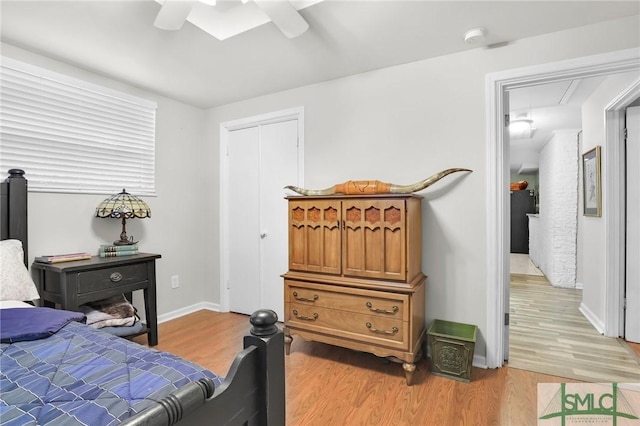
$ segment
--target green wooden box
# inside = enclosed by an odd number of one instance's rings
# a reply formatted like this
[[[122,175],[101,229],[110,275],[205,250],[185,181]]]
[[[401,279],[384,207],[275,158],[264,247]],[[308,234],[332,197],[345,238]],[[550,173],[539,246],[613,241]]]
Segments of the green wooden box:
[[[478,326],[441,320],[434,320],[427,331],[428,340],[430,345],[431,357],[431,372],[436,375],[450,378],[466,382],[471,382],[471,372]]]

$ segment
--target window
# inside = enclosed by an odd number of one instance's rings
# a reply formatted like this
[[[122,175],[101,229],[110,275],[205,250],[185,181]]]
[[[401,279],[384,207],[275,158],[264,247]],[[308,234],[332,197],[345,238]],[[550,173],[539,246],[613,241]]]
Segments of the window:
[[[0,66],[0,171],[4,173],[13,167],[25,170],[31,191],[52,192],[112,194],[126,188],[127,192],[139,195],[155,195],[154,173],[155,155],[155,123],[156,103],[92,84],[3,57]]]

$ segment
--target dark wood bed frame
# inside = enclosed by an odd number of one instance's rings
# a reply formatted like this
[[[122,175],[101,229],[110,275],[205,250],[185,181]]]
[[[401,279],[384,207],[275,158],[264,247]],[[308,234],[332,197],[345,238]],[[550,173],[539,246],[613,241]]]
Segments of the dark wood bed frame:
[[[222,384],[216,389],[212,381],[203,379],[184,386],[146,410],[126,420],[123,425],[172,425],[178,423],[182,425],[254,425],[285,426],[285,418],[284,335],[276,324],[277,316],[272,310],[258,310],[250,318],[252,328],[249,335],[244,336],[244,349],[235,358]],[[25,266],[28,263],[27,181],[24,177],[24,171],[17,169],[10,169],[8,178],[1,183],[0,200],[0,239],[17,239],[23,242]]]

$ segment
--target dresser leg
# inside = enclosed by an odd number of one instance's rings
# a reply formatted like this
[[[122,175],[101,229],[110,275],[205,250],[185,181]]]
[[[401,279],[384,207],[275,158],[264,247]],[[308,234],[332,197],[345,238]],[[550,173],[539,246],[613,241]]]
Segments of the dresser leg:
[[[285,350],[285,354],[288,355],[290,354],[290,349],[293,338],[291,336],[288,332],[289,331],[285,329],[284,332],[285,333],[284,338]]]
[[[407,385],[410,386],[413,384],[413,375],[416,368],[416,367],[415,363],[408,363],[404,362],[402,366],[405,371],[405,376]]]

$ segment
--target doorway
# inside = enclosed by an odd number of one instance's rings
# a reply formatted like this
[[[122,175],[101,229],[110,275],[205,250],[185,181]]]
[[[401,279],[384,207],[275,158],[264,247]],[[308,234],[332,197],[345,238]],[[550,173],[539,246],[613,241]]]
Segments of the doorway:
[[[221,124],[221,218],[220,222],[221,252],[221,310],[249,314],[258,309],[265,308],[274,310],[280,318],[284,318],[284,295],[281,274],[287,271],[287,213],[284,186],[302,184],[303,134],[303,108],[298,108]]]
[[[504,134],[504,118],[508,112],[508,100],[505,95],[507,90],[571,78],[587,77],[640,70],[638,52],[634,49],[627,50],[527,68],[491,74],[487,76],[487,100],[488,114],[487,151],[488,157],[487,238],[488,242],[487,259],[487,367],[494,368],[502,366],[508,349],[509,275],[509,230],[507,216],[509,212],[508,194],[509,182],[509,147]],[[607,270],[605,283],[609,300],[605,301],[606,335],[613,335],[620,330],[619,317],[623,299],[619,282],[611,281],[611,275],[625,272],[615,261],[615,250],[619,248],[617,243],[607,243],[605,261]],[[609,191],[604,208],[611,212],[621,210],[620,175],[614,174],[604,185],[603,191]],[[611,214],[605,217],[605,241],[620,241],[624,226],[619,216]],[[615,171],[620,158],[613,155],[606,157],[603,166]],[[606,143],[611,146],[617,142],[607,137]],[[615,321],[611,321],[612,309],[616,312]]]

